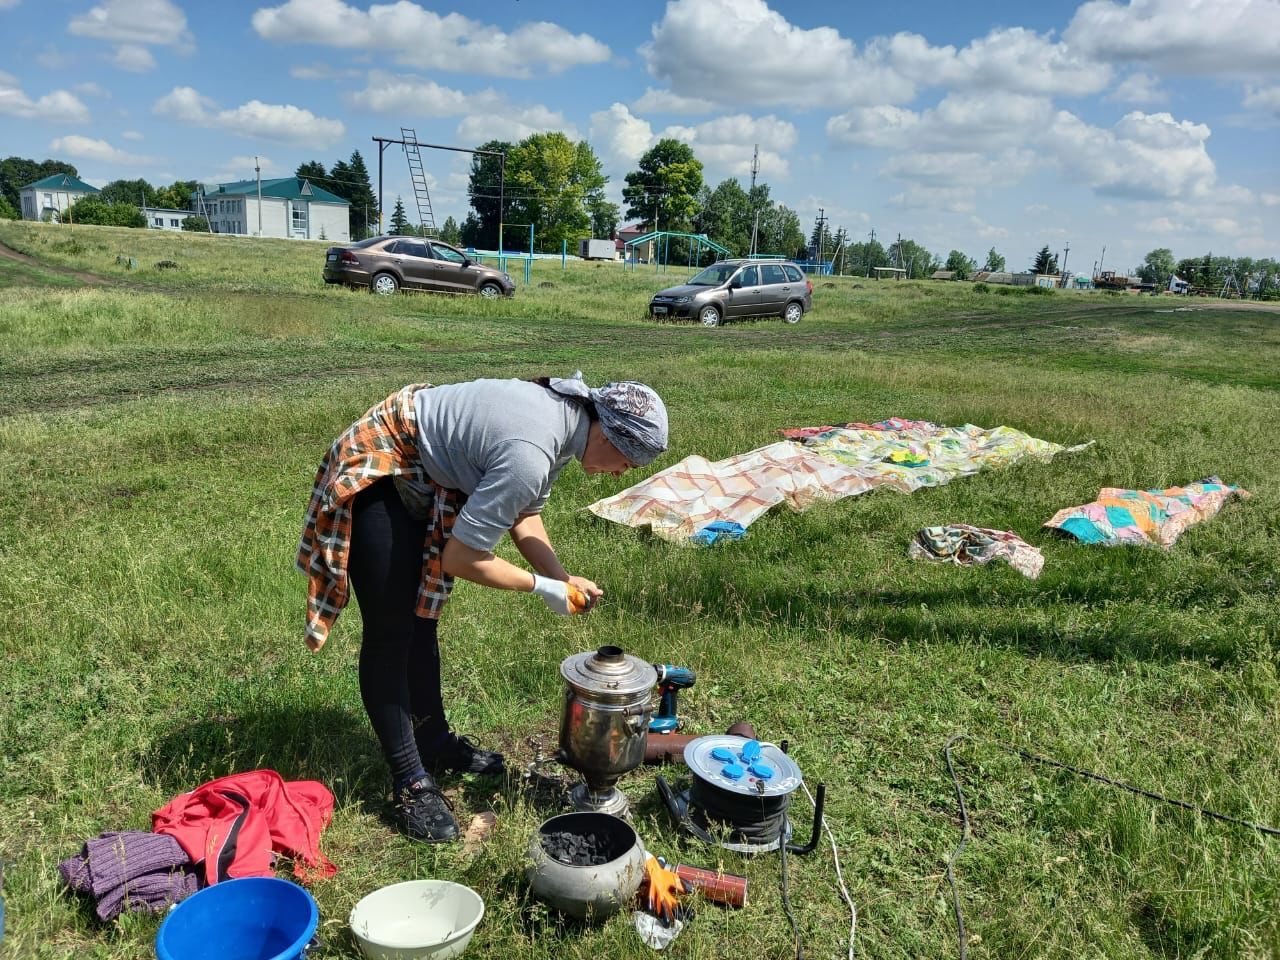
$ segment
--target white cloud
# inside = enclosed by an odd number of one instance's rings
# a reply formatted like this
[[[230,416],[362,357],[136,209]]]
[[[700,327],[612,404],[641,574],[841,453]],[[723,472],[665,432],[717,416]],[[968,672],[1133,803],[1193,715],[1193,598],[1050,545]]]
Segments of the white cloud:
[[[193,125],[222,129],[246,138],[259,138],[325,148],[346,134],[342,121],[317,116],[309,110],[292,105],[267,104],[255,99],[233,109],[221,109],[209,98],[190,87],[177,87],[153,104],[155,114]]]
[[[1065,41],[1085,55],[1111,62],[1149,63],[1174,73],[1196,74],[1274,71],[1280,59],[1280,3],[1270,0],[1131,0],[1126,5],[1110,0],[1091,0],[1079,7],[1064,34]]]
[[[419,117],[447,117],[502,109],[507,104],[504,96],[491,89],[469,94],[417,76],[392,74],[381,71],[370,71],[365,89],[348,95],[350,105],[380,112]]]
[[[89,109],[73,94],[65,90],[57,90],[33,100],[24,92],[16,78],[0,70],[0,114],[48,122],[69,123],[79,123],[88,121],[90,117]]]
[[[231,157],[216,170],[197,179],[200,183],[209,185],[255,179],[255,157],[251,155],[237,155]],[[286,176],[289,172],[282,169],[268,157],[259,156],[257,160],[264,178]],[[317,181],[317,185],[330,190],[329,185]]]
[[[885,173],[898,179],[910,181],[921,186],[947,187],[952,186],[1004,186],[1022,179],[1035,165],[1035,154],[1027,150],[1010,149],[995,155],[988,155],[976,152],[945,151],[931,152],[906,151],[892,156],[885,165]]]
[[[1207,125],[1175,120],[1169,113],[1145,114],[1138,110],[1128,114],[1110,129],[1091,126],[1067,111],[1059,111],[1042,137],[1045,154],[1057,161],[1067,178],[1086,184],[1100,194],[1137,198],[1175,198],[1186,195],[1207,195],[1216,185],[1216,169],[1204,145],[1211,133]]]
[[[75,91],[84,95],[97,97],[107,99],[111,96],[110,92],[95,82],[90,81],[81,83],[75,85]]]
[[[63,70],[76,64],[77,60],[74,55],[60,51],[54,44],[47,44],[43,50],[35,57],[38,64],[48,70],[54,71]]]
[[[541,105],[522,107],[507,104],[493,112],[468,115],[459,123],[456,134],[462,142],[478,144],[494,139],[515,142],[536,133],[557,131],[562,132],[571,140],[576,140],[580,137],[575,126],[566,120],[562,113]]]
[[[104,140],[91,138],[79,135],[70,135],[57,138],[50,142],[49,149],[55,153],[76,158],[123,165],[144,164],[155,162],[153,158],[129,153],[113,146]]]
[[[529,77],[536,67],[555,74],[576,65],[606,62],[612,54],[607,46],[587,34],[574,34],[556,24],[543,21],[524,24],[509,33],[454,12],[443,16],[407,0],[386,4],[373,3],[366,11],[339,0],[289,0],[280,6],[259,8],[252,16],[253,28],[262,38],[278,42],[318,44],[341,48],[391,52],[398,63],[429,69],[464,70],[468,72],[517,77]]]
[[[1259,110],[1272,113],[1280,117],[1280,85],[1261,88],[1247,87],[1243,102],[1243,106],[1249,109]]]
[[[674,138],[690,145],[699,159],[711,170],[736,176],[749,175],[755,144],[763,145],[759,155],[760,174],[785,178],[789,173],[789,164],[784,154],[795,146],[798,133],[793,125],[772,115],[756,118],[743,114],[723,116],[690,126],[672,125],[656,133],[648,121],[633,115],[625,104],[615,102],[609,109],[591,114],[591,139],[598,145],[603,144],[603,154],[619,166],[629,166],[661,139]]]
[[[1110,79],[1111,65],[1093,60],[1048,35],[1019,27],[995,29],[958,50],[953,46],[933,46],[919,34],[903,33],[870,39],[862,50],[832,27],[807,29],[794,25],[762,0],[671,0],[642,52],[651,75],[668,85],[669,91],[652,91],[657,102],[637,101],[636,108],[657,109],[662,95],[706,100],[733,105],[790,105],[807,109],[823,103],[872,106],[910,103],[921,88],[940,86],[959,91],[1012,92],[1027,95],[1084,95],[1104,90]]]
[[[970,225],[974,232],[980,237],[984,239],[997,239],[1007,237],[1009,233],[1008,229],[992,225],[983,220],[981,217],[974,215],[969,218]]]
[[[17,6],[20,0],[0,0],[0,9],[10,9]]]
[[[144,139],[144,136],[140,132],[132,130],[127,130],[120,133],[121,138],[130,141],[140,141]]]
[[[900,149],[964,150],[987,151],[1019,145],[1030,139],[1052,116],[1052,105],[1046,98],[994,92],[990,94],[956,93],[947,95],[937,106],[920,112],[889,105],[857,107],[829,119],[826,128],[830,139],[841,144]]]
[[[68,29],[74,35],[131,44],[146,44],[170,46],[186,46],[191,40],[184,12],[168,0],[106,0],[102,4],[71,20]]]
[[[1168,93],[1160,88],[1158,78],[1146,73],[1136,72],[1126,77],[1107,95],[1107,99],[1123,103],[1142,105],[1162,102],[1168,99]]]
[[[940,210],[955,213],[969,213],[975,209],[976,190],[972,187],[962,186],[947,187],[923,185],[911,185],[903,192],[890,197],[889,202],[911,209]]]
[[[1280,194],[1272,193],[1262,193],[1259,199],[1264,206],[1280,206]]]
[[[147,47],[136,44],[120,44],[116,50],[110,61],[117,67],[128,72],[147,72],[156,66],[155,58]]]
[[[650,87],[641,96],[631,103],[630,108],[637,113],[665,113],[698,114],[710,112],[714,105],[704,98],[678,95],[669,90],[657,89]]]

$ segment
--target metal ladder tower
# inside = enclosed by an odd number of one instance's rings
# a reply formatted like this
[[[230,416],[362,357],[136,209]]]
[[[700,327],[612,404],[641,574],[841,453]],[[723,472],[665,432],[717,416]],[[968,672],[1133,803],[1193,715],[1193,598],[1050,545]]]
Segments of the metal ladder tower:
[[[415,130],[411,128],[401,127],[401,133],[420,223],[425,236],[435,236],[437,231],[426,179]]]

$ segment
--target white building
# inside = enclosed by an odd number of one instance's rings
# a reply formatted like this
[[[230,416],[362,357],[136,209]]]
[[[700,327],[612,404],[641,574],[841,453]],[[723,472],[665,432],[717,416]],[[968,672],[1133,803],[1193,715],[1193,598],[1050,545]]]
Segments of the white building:
[[[140,209],[146,219],[148,228],[170,231],[182,231],[182,221],[193,215],[192,210],[186,210],[145,206]]]
[[[192,212],[207,217],[212,232],[277,238],[316,239],[346,242],[350,239],[349,202],[311,183],[306,178],[288,177],[261,181],[259,195],[259,182],[255,180],[225,184],[192,195]]]
[[[55,220],[60,219],[62,213],[75,202],[85,196],[98,194],[100,190],[69,174],[54,174],[20,188],[19,193],[22,219],[35,221],[42,220],[47,215]]]

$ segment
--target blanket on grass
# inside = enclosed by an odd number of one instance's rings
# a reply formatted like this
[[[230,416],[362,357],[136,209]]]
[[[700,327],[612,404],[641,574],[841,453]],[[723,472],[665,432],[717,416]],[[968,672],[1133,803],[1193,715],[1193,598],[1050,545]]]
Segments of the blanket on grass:
[[[1009,531],[974,527],[964,523],[924,528],[916,533],[908,549],[908,554],[911,558],[953,563],[959,565],[984,564],[1002,558],[1020,573],[1031,579],[1037,578],[1043,568],[1044,558],[1040,550]]]
[[[820,501],[834,501],[883,487],[905,493],[1029,458],[1047,462],[1059,453],[1083,450],[1089,443],[1067,448],[1004,426],[989,429],[968,425],[956,428],[894,418],[874,424],[849,424],[843,427],[797,428],[782,432],[797,441],[785,440],[717,462],[694,455],[615,495],[591,504],[586,508],[602,518],[634,527],[650,526],[656,535],[671,541],[688,541],[713,522],[728,522],[745,529],[760,515],[781,502],[800,512]]]
[[[1058,529],[1084,543],[1108,545],[1137,544],[1169,548],[1191,526],[1213,517],[1232,498],[1248,498],[1251,494],[1238,486],[1222,484],[1216,477],[1181,487],[1145,490],[1102,488],[1095,501],[1058,511],[1044,526]]]

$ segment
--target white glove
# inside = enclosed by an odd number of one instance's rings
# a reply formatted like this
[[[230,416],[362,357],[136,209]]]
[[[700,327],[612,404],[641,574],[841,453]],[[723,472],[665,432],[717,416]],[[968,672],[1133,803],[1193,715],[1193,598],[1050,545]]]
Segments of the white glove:
[[[571,607],[569,595],[569,586],[567,582],[554,579],[535,574],[532,592],[543,599],[548,608],[554,613],[564,616],[572,615],[573,611]]]

